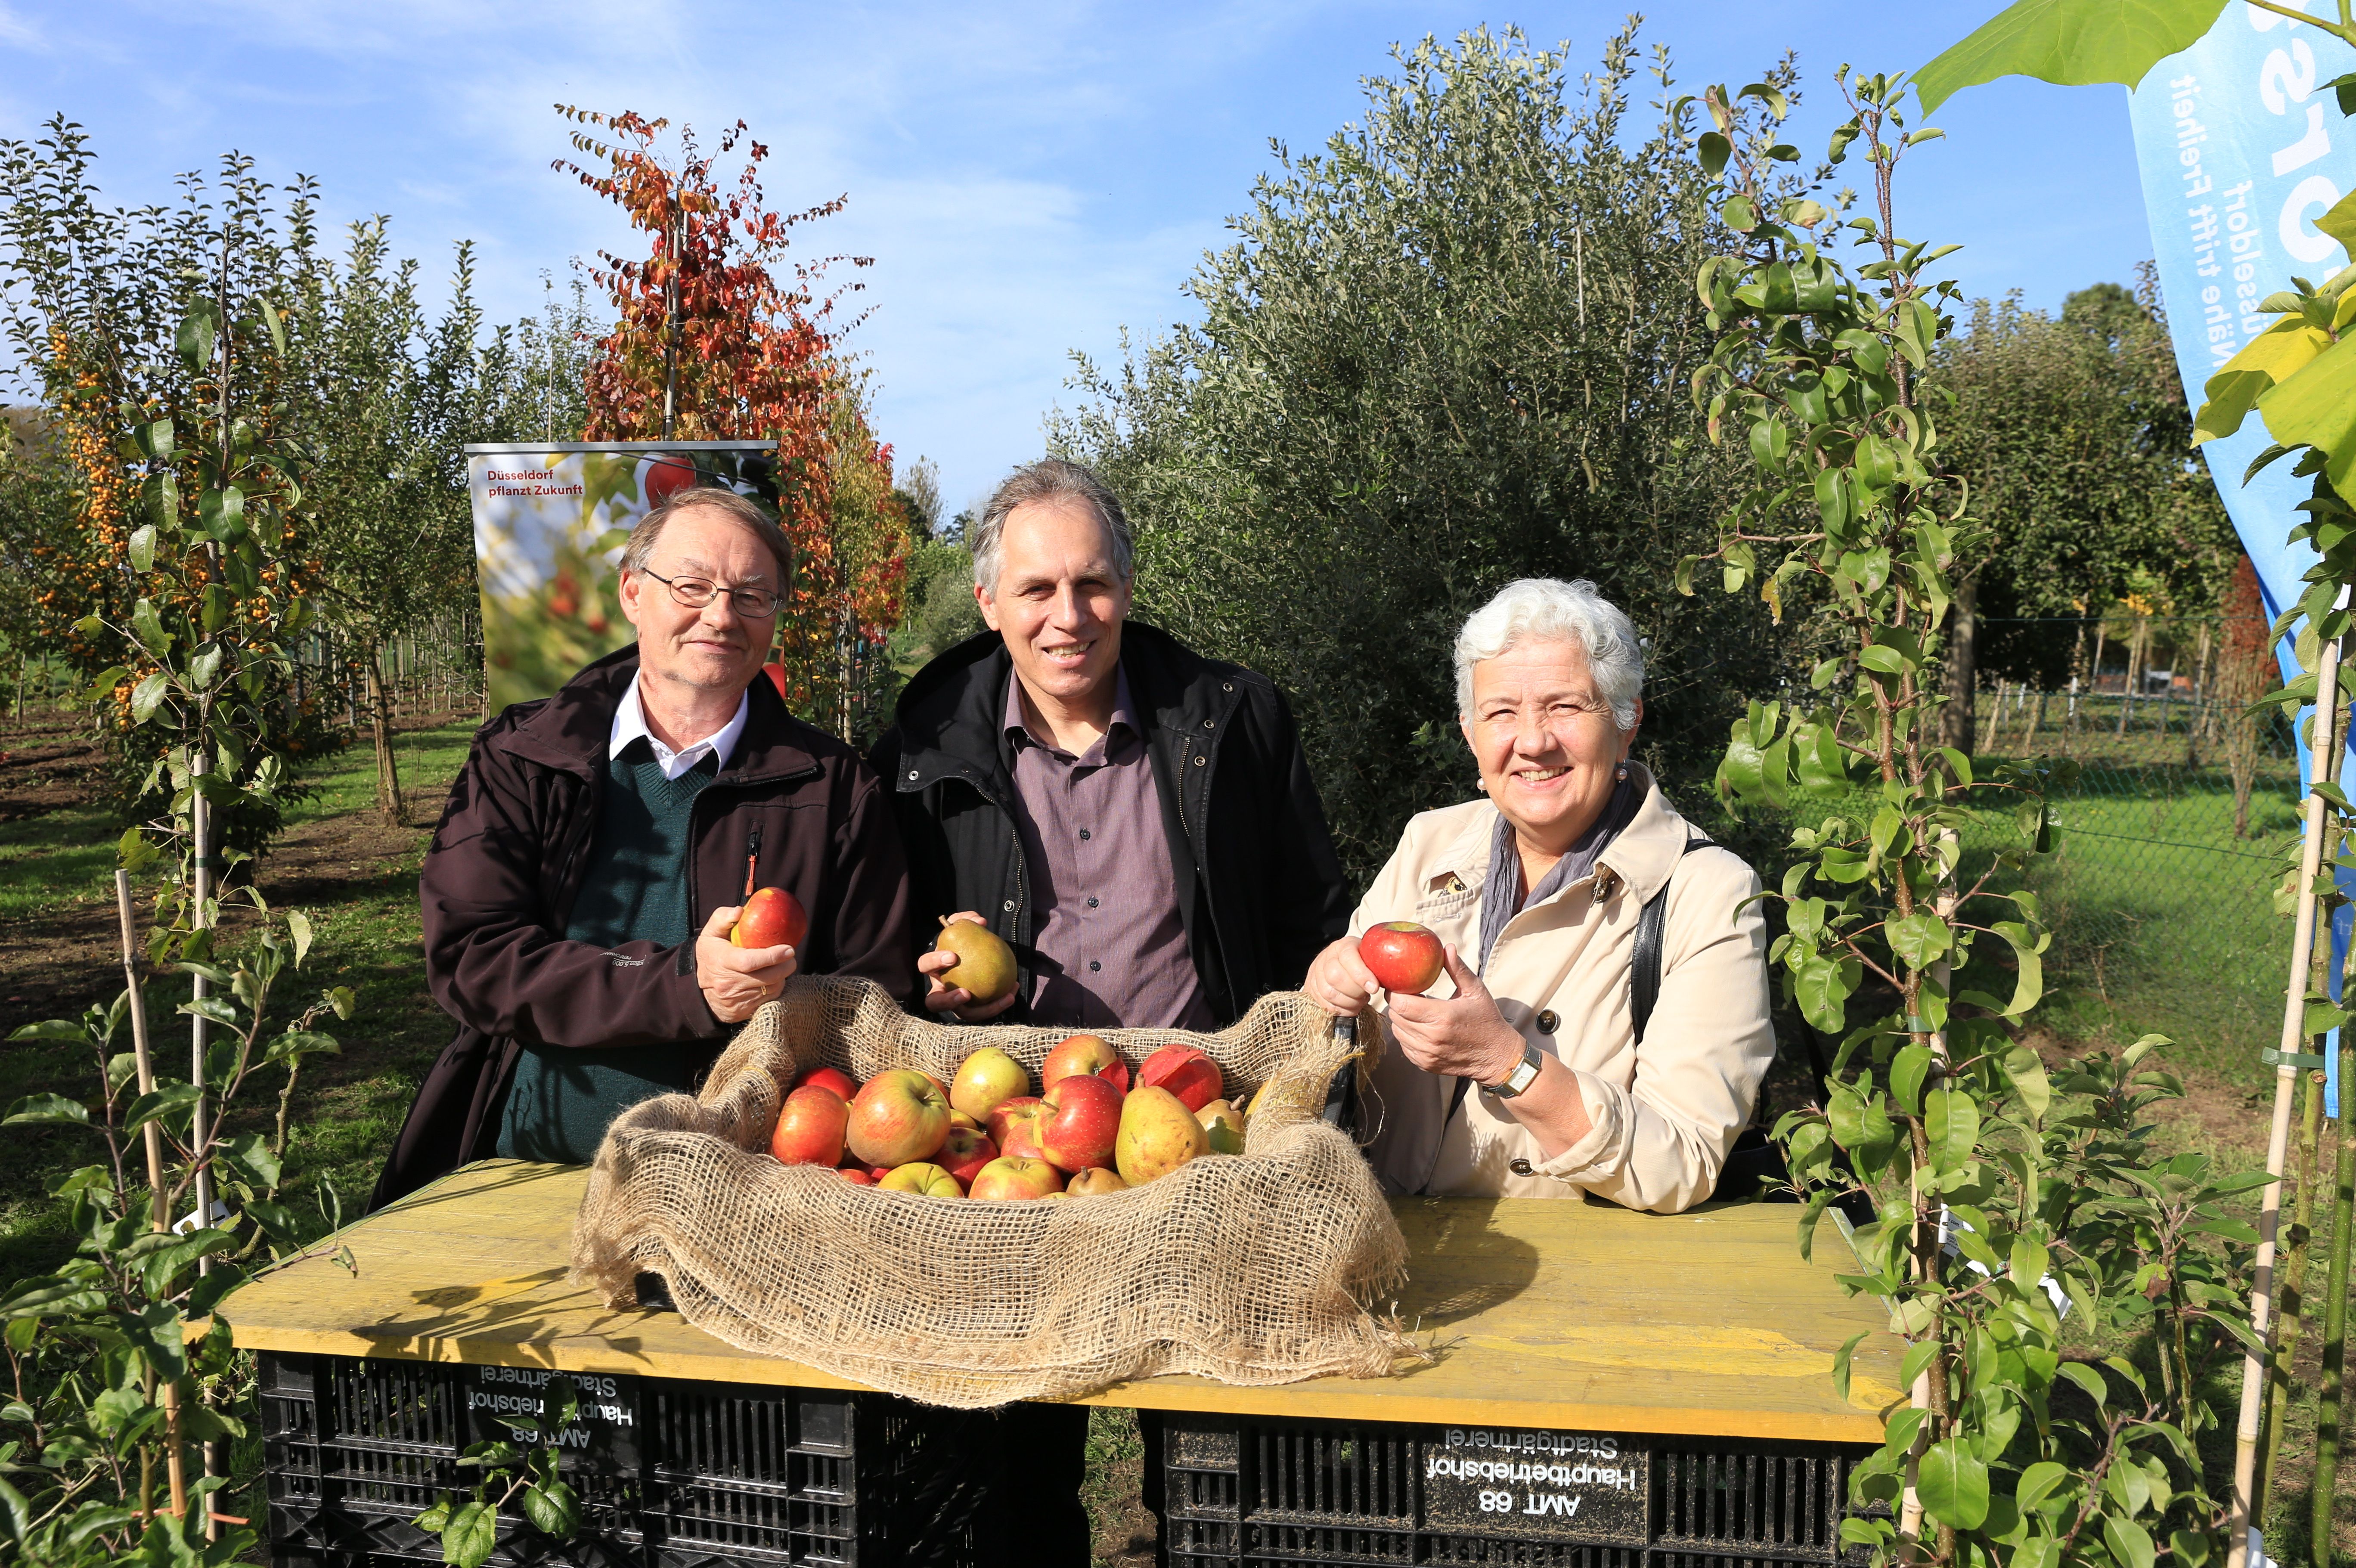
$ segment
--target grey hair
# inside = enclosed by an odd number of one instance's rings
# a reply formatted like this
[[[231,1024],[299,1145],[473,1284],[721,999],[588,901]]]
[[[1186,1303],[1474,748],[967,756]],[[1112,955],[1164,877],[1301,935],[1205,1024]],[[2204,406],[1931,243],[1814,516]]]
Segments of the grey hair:
[[[1585,653],[1597,690],[1610,706],[1617,727],[1623,734],[1635,728],[1644,669],[1642,644],[1626,614],[1601,596],[1592,581],[1538,578],[1513,581],[1467,620],[1453,646],[1459,713],[1469,718],[1472,704],[1472,667],[1531,639],[1559,639],[1577,643]]]
[[[618,565],[621,571],[643,573],[668,522],[674,514],[695,507],[718,511],[755,536],[776,562],[779,573],[774,591],[784,595],[792,586],[793,551],[791,542],[775,519],[755,501],[734,491],[712,486],[698,485],[677,492],[671,498],[647,513],[632,530]]]
[[[1008,515],[1023,504],[1080,502],[1091,509],[1109,538],[1116,572],[1124,581],[1133,575],[1135,550],[1134,533],[1119,500],[1097,475],[1082,464],[1051,457],[1017,468],[997,488],[969,534],[976,586],[993,591],[1003,561],[1003,529]]]

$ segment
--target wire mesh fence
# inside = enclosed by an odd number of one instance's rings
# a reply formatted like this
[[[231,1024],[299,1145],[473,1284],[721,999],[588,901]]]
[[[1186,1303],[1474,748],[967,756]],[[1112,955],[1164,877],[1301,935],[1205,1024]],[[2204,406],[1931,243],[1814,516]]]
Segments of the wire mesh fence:
[[[2250,1045],[2270,1040],[2279,1022],[2289,928],[2274,898],[2299,827],[2300,775],[2290,728],[2274,713],[2249,719],[2245,703],[2184,688],[2165,670],[2136,690],[2119,677],[2052,692],[1999,685],[1978,695],[1976,750],[1983,755],[2065,755],[2079,764],[2075,784],[2056,801],[2062,836],[2056,854],[2033,859],[2029,869],[2055,936],[2048,972],[2162,1028],[2200,1029],[2212,1045]],[[1990,823],[1986,844],[1999,847],[2002,829]]]

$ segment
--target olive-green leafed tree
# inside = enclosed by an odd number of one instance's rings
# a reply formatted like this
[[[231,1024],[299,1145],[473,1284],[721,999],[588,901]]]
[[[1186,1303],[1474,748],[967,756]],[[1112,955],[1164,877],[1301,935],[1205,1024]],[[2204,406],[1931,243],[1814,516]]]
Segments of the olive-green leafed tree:
[[[1464,798],[1473,780],[1453,727],[1452,637],[1467,614],[1517,576],[1588,577],[1631,613],[1650,643],[1644,742],[1671,784],[1706,777],[1740,690],[1777,674],[1762,609],[1682,600],[1668,587],[1676,560],[1714,540],[1713,507],[1729,463],[1704,440],[1686,380],[1708,350],[1692,279],[1717,233],[1682,116],[1632,126],[1644,62],[1633,27],[1610,40],[1599,69],[1580,77],[1566,54],[1485,30],[1398,51],[1395,73],[1366,81],[1366,112],[1312,154],[1278,147],[1226,250],[1206,255],[1187,286],[1202,318],[1077,377],[1090,400],[1051,422],[1050,445],[1102,470],[1140,526],[1139,613],[1201,647],[1267,672],[1291,696],[1346,865],[1361,878],[1380,865],[1409,814]],[[1655,50],[1650,73],[1665,85],[1668,58]]]

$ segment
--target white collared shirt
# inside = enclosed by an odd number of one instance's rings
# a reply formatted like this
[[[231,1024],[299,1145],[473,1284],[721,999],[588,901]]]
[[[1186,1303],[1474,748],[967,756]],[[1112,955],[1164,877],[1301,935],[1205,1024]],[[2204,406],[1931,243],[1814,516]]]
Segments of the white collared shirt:
[[[676,780],[709,755],[716,756],[724,769],[731,751],[745,725],[749,710],[749,691],[742,697],[733,718],[715,734],[675,752],[648,730],[643,709],[638,679],[633,679],[615,715],[609,739],[608,760],[617,756],[632,741],[644,736],[667,780]]]

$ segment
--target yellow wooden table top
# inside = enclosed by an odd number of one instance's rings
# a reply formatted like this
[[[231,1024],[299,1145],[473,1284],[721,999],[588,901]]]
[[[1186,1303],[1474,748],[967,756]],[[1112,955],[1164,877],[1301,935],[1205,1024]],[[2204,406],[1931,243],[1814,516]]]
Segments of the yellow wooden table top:
[[[1406,1199],[1393,1204],[1410,1248],[1410,1280],[1398,1297],[1402,1319],[1438,1357],[1384,1380],[1319,1379],[1274,1388],[1241,1388],[1185,1376],[1116,1384],[1085,1403],[1272,1415],[1878,1443],[1882,1412],[1903,1398],[1896,1385],[1901,1345],[1870,1298],[1845,1298],[1833,1275],[1855,1264],[1830,1221],[1822,1229],[1813,1264],[1796,1255],[1793,1206],[1741,1202],[1664,1217],[1577,1201]],[[566,1280],[571,1225],[587,1179],[584,1168],[486,1160],[343,1231],[358,1274],[325,1254],[304,1256],[239,1288],[220,1307],[241,1348],[822,1388],[860,1386],[798,1363],[740,1350],[666,1311],[612,1310]],[[1829,1373],[1834,1350],[1861,1328],[1848,1403],[1836,1398]]]

